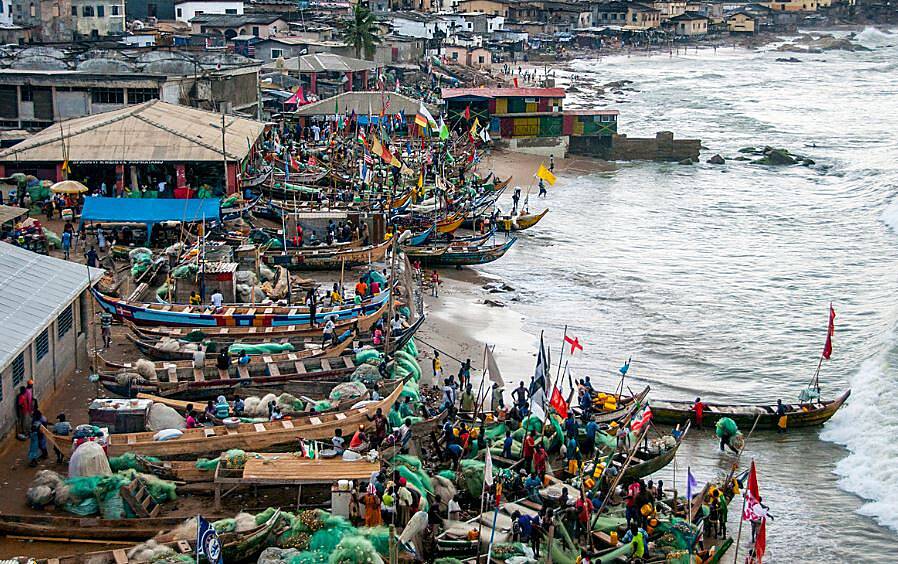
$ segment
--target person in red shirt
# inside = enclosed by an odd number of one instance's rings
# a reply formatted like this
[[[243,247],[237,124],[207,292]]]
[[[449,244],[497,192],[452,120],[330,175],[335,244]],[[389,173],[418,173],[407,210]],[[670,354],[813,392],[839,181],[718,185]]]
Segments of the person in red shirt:
[[[694,417],[696,425],[699,429],[702,429],[703,413],[705,406],[702,402],[700,397],[697,397],[692,407],[692,411],[694,412]]]
[[[533,457],[535,450],[535,432],[531,431],[525,438],[522,445],[522,458],[525,460],[529,460]]]
[[[351,439],[349,446],[350,450],[357,450],[363,445],[367,444],[367,438],[364,432],[364,425],[359,425],[358,430],[354,434]]]
[[[626,514],[627,528],[630,528],[631,521],[639,523],[639,509],[636,504],[636,501],[641,491],[641,487],[638,480],[633,480],[633,482],[629,485],[625,499],[626,505]]]
[[[575,534],[578,537],[582,535],[588,539],[589,521],[592,504],[581,492],[581,496],[576,503],[575,507],[577,514],[577,529]]]
[[[544,477],[547,469],[547,461],[548,455],[543,445],[541,443],[536,449],[536,450],[533,456],[534,471],[542,478]]]

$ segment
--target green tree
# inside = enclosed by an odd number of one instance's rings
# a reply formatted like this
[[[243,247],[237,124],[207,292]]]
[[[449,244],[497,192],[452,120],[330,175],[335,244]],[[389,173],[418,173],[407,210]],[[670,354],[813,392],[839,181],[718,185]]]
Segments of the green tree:
[[[362,57],[363,52],[365,59],[373,59],[376,47],[382,40],[379,35],[379,28],[374,16],[369,10],[358,3],[354,8],[351,19],[344,23],[342,37],[344,41],[355,49],[357,59]]]

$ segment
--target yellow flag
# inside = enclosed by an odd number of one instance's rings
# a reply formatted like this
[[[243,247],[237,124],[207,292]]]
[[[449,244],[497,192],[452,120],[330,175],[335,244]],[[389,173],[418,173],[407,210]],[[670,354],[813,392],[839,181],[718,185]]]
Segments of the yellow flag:
[[[68,159],[66,159],[62,165],[62,170],[67,173],[71,173],[71,167],[70,167]]]
[[[423,179],[423,168],[419,176],[417,185],[418,185],[419,188],[423,187],[424,180]]]
[[[475,137],[478,135],[479,121],[479,120],[475,115],[475,119],[474,122],[470,131],[471,135]]]
[[[556,181],[556,176],[550,171],[542,164],[541,164],[536,174],[536,176],[544,180],[550,184],[550,185],[554,185]]]

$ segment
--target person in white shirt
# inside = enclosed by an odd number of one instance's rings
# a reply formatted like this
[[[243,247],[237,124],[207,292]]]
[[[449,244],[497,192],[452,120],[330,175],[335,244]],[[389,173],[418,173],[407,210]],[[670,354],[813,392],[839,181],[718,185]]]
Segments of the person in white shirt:
[[[165,180],[160,180],[157,185],[158,193],[159,191],[160,196],[164,193],[166,188],[166,184],[167,184]]]
[[[322,346],[326,345],[329,341],[332,343],[336,344],[335,325],[334,321],[332,316],[329,316],[326,321],[323,327],[323,331]]]
[[[220,310],[222,306],[223,300],[223,296],[218,289],[211,295],[211,301],[216,310]]]
[[[202,369],[204,367],[205,363],[206,354],[204,350],[202,345],[200,344],[197,349],[193,354],[193,362],[194,368]]]

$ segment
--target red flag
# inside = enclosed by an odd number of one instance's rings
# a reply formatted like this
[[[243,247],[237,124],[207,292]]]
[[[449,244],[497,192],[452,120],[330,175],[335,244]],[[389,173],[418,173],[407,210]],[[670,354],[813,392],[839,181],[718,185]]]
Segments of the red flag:
[[[634,418],[631,424],[631,432],[637,432],[650,422],[652,418],[652,413],[650,407],[646,406],[646,407],[642,414],[638,418]]]
[[[577,337],[572,338],[565,335],[564,340],[566,343],[570,344],[571,348],[570,353],[572,355],[578,350],[583,350],[583,347],[579,341]]]
[[[754,555],[754,562],[760,564],[763,560],[764,555],[766,551],[766,519],[763,519],[760,524],[756,536]]]
[[[568,414],[568,406],[557,386],[553,386],[553,388],[549,404],[562,418],[567,418]]]
[[[464,114],[466,120],[470,120],[471,114],[471,110],[470,105],[469,103],[466,107]]]
[[[513,77],[514,87],[517,88],[518,88],[518,79],[516,76],[514,79]]]
[[[754,461],[752,461],[747,483],[747,489],[751,494],[754,500],[759,500],[760,498],[758,481],[756,467]]]
[[[831,303],[830,305],[830,309],[828,330],[824,348],[822,354],[823,358],[829,360],[831,356],[832,352],[832,338],[834,334],[834,320],[836,316],[833,308]]]

